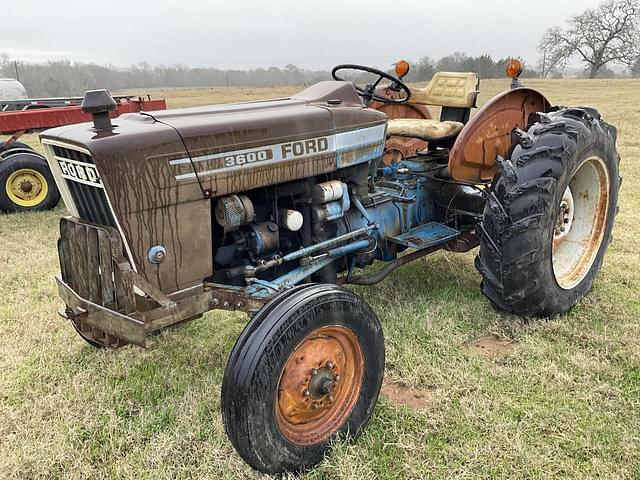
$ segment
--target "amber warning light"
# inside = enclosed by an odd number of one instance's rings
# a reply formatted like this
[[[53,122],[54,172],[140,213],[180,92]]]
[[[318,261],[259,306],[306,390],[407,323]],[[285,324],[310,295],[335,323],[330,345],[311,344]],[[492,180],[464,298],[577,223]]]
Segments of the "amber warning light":
[[[395,65],[395,72],[397,77],[401,79],[409,73],[410,67],[409,63],[408,62],[404,60],[399,60]]]
[[[523,66],[522,62],[518,59],[511,59],[507,67],[506,72],[507,76],[514,79],[520,76],[523,70]]]

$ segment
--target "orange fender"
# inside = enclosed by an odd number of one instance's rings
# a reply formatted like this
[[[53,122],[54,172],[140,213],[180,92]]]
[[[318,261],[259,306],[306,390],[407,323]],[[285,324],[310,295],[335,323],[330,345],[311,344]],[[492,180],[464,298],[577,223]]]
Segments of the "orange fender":
[[[457,181],[476,184],[490,182],[496,173],[496,159],[498,155],[505,157],[512,144],[511,132],[516,128],[525,129],[528,123],[529,115],[538,112],[547,112],[550,108],[550,103],[542,93],[530,88],[517,88],[498,95],[477,112],[459,135],[451,151],[449,161],[449,173]]]

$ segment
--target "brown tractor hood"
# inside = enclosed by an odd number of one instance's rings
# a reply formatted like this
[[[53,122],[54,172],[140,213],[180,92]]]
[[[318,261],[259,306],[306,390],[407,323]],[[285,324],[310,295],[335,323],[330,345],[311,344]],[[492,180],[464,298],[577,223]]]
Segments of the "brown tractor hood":
[[[48,130],[41,135],[43,141],[55,141],[76,145],[89,151],[97,166],[106,188],[119,196],[133,178],[150,178],[149,192],[165,191],[161,197],[139,194],[134,209],[145,209],[176,202],[174,195],[180,190],[182,202],[201,198],[204,190],[215,196],[282,182],[286,176],[290,180],[327,172],[369,160],[383,148],[386,118],[383,113],[365,108],[353,86],[346,82],[327,81],[319,83],[289,98],[254,102],[209,106],[125,115],[115,118],[113,130],[96,132],[89,123]],[[296,173],[287,175],[284,169],[291,171],[291,163],[307,166]],[[231,155],[248,154],[245,164],[242,157],[229,159]],[[373,152],[362,151],[360,147],[375,147]],[[360,134],[351,134],[345,143],[345,135],[361,130]],[[325,138],[334,145],[324,145]],[[321,143],[308,143],[321,138]]]
[[[108,205],[101,206],[107,218],[111,212],[138,271],[164,291],[169,292],[192,285],[211,273],[211,210],[207,204],[216,197],[329,173],[383,156],[386,131],[386,114],[364,107],[351,83],[330,81],[317,84],[290,98],[265,101],[123,115],[113,120],[113,129],[96,131],[90,123],[48,130],[41,135],[50,165],[65,201],[74,214],[94,223],[110,223],[86,217],[82,212],[98,208],[94,205],[79,206],[95,197],[103,188]],[[161,266],[149,265],[147,254],[152,245],[165,245],[170,254]],[[78,171],[78,166],[100,177],[95,187],[63,173],[62,168]]]

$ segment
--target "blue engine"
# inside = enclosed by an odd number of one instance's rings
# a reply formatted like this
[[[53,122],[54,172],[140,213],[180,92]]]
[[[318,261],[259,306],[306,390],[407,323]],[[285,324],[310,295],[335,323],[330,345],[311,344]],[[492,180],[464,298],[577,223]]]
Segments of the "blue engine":
[[[371,172],[360,169],[341,172],[331,178],[318,178],[253,191],[219,199],[214,213],[220,230],[216,236],[222,240],[214,246],[216,268],[213,280],[217,283],[246,286],[249,294],[264,297],[304,281],[336,282],[338,274],[346,271],[345,282],[353,278],[354,270],[369,265],[375,261],[396,262],[402,252],[409,250],[419,255],[444,246],[457,248],[452,242],[469,233],[482,211],[482,197],[475,188],[456,185],[436,176],[445,167],[436,161],[406,161]]]

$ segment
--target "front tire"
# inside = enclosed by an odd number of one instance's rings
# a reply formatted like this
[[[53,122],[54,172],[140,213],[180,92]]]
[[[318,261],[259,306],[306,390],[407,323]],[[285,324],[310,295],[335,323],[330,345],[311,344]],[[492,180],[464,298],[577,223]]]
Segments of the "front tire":
[[[357,295],[330,285],[306,285],[278,296],[263,308],[248,324],[233,349],[225,372],[222,389],[222,414],[228,436],[241,457],[254,468],[265,473],[274,474],[304,470],[320,462],[335,438],[356,435],[371,417],[381,387],[384,369],[384,341],[381,326],[371,307]]]
[[[567,108],[544,114],[538,114],[526,132],[518,130],[514,132],[514,146],[508,159],[501,161],[499,174],[488,193],[483,220],[477,229],[481,240],[476,265],[483,278],[481,287],[484,294],[500,309],[526,317],[550,318],[568,311],[591,290],[612,236],[621,179],[619,175],[619,157],[616,150],[616,129],[604,122],[595,110],[584,108]]]

